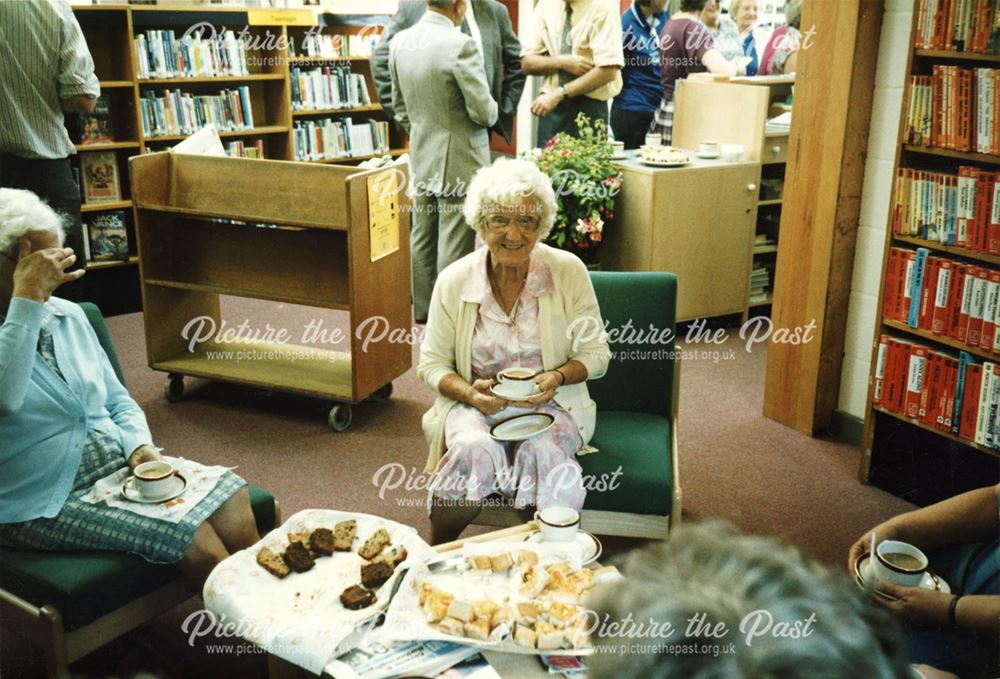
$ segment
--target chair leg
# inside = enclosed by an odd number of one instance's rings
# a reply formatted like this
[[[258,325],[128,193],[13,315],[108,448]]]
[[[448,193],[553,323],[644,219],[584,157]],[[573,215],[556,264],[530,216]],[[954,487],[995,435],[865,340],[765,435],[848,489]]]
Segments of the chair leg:
[[[40,609],[41,615],[39,621],[39,645],[45,658],[47,677],[51,679],[70,679],[65,636],[61,616],[58,611],[50,606],[45,606]]]

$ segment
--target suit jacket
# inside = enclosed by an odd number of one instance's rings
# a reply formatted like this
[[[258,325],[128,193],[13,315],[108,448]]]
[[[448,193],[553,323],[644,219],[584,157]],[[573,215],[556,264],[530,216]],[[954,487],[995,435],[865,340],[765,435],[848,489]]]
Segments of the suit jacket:
[[[514,33],[506,7],[495,0],[470,0],[481,35],[485,73],[492,97],[499,104],[499,116],[493,130],[510,142],[513,130],[513,119],[524,88],[526,75],[521,71],[520,43]],[[391,100],[391,82],[388,65],[389,47],[394,37],[400,32],[415,25],[427,10],[426,0],[401,0],[397,12],[386,27],[372,57],[372,74],[380,101],[392,117]],[[469,33],[467,20],[462,26],[463,32]]]
[[[390,46],[389,65],[393,106],[396,119],[410,134],[410,163],[413,181],[419,193],[443,194],[454,197],[464,195],[473,174],[490,163],[489,128],[497,121],[498,105],[490,94],[483,68],[483,60],[474,40],[456,29],[449,19],[435,12],[427,12],[413,27],[400,32]]]

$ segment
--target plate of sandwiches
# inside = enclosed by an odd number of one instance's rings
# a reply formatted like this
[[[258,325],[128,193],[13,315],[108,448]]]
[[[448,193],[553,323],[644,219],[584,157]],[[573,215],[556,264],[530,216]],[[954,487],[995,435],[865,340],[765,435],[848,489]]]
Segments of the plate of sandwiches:
[[[588,632],[594,623],[583,602],[593,587],[602,582],[620,578],[615,568],[593,569],[581,566],[580,546],[575,543],[465,543],[461,558],[452,570],[433,571],[424,564],[410,569],[390,605],[382,632],[390,640],[433,639],[511,653],[557,655],[590,655],[593,651]]]
[[[204,587],[205,608],[216,616],[239,622],[242,637],[273,653],[318,674],[335,653],[339,644],[353,633],[358,624],[376,617],[388,604],[394,584],[412,564],[423,563],[436,554],[411,527],[368,514],[339,512],[331,510],[307,510],[297,513],[254,546],[230,556],[213,570]]]
[[[674,147],[668,146],[642,146],[638,157],[641,162],[647,165],[661,167],[681,167],[691,163],[691,158],[687,153]]]

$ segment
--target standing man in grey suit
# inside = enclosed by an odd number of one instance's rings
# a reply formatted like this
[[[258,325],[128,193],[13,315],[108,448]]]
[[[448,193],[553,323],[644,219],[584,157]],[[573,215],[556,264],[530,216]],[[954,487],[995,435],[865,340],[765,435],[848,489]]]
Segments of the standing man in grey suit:
[[[490,163],[489,130],[498,120],[498,104],[492,97],[486,80],[482,56],[475,40],[457,29],[464,17],[468,0],[428,0],[428,10],[415,25],[399,33],[390,45],[389,63],[392,105],[396,119],[410,134],[410,160],[414,210],[411,238],[414,316],[418,323],[426,322],[431,293],[438,273],[451,263],[474,250],[474,231],[463,221],[462,208],[467,187],[476,171]]]
[[[521,45],[515,33],[506,7],[495,0],[469,0],[468,9],[461,25],[462,32],[473,37],[481,49],[487,82],[492,96],[499,104],[499,119],[491,129],[510,143],[512,139],[514,116],[524,88],[526,77],[521,68]],[[379,99],[391,116],[391,84],[388,65],[389,45],[398,33],[415,25],[424,14],[428,5],[427,0],[400,0],[398,10],[384,29],[381,39],[372,56],[372,73]]]

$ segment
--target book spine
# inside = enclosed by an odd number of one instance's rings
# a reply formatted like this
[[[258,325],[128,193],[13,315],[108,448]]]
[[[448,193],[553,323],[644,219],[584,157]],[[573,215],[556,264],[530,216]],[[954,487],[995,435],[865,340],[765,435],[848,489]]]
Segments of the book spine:
[[[921,305],[921,295],[923,287],[924,270],[926,261],[929,251],[925,248],[918,248],[916,251],[916,259],[914,263],[910,294],[910,302],[908,318],[908,325],[913,328],[918,328]]]
[[[972,442],[975,438],[979,407],[979,399],[981,391],[982,365],[975,363],[970,363],[966,371],[962,410],[961,415],[959,436]]]
[[[962,409],[963,409],[965,387],[967,371],[970,363],[970,354],[964,351],[960,353],[957,367],[953,406],[950,410],[951,416],[949,431],[955,435],[959,434]]]
[[[944,335],[946,331],[946,324],[948,316],[948,304],[951,298],[951,292],[953,268],[953,262],[945,259],[940,262],[938,270],[937,281],[934,299],[934,305],[931,324],[931,329],[934,334]]]
[[[873,390],[872,399],[873,405],[881,405],[883,401],[886,371],[886,367],[889,344],[889,336],[885,334],[881,334],[879,340],[876,357],[876,365],[873,382]]]
[[[935,408],[941,393],[943,376],[942,372],[944,356],[936,352],[930,351],[927,356],[925,366],[924,383],[921,388],[918,417],[923,423],[933,426],[936,418]]]
[[[959,360],[946,356],[944,369],[945,375],[945,385],[939,409],[940,413],[937,419],[937,429],[950,433],[953,422],[953,415],[957,394]]]
[[[909,359],[907,364],[906,391],[904,403],[904,413],[906,417],[913,419],[919,419],[921,401],[922,401],[925,384],[926,367],[928,351],[926,347],[918,345],[911,345],[909,355]]]

